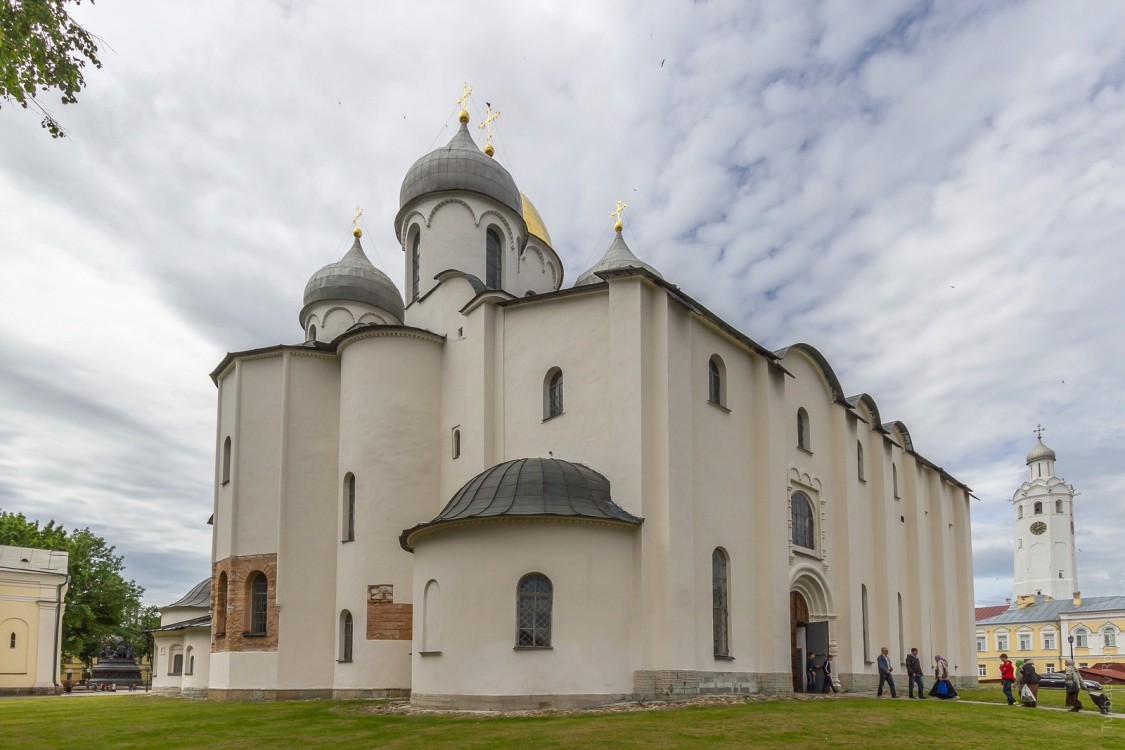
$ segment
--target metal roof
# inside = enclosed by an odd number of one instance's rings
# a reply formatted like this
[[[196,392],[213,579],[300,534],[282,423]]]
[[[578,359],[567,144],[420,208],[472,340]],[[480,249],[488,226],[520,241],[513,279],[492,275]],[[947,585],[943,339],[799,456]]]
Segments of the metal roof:
[[[625,511],[611,499],[609,481],[603,475],[584,465],[553,458],[522,458],[501,463],[479,474],[461,488],[437,517],[431,521],[403,531],[399,542],[410,552],[409,537],[418,531],[432,526],[470,519],[504,517],[567,517],[606,520],[631,525],[640,525],[644,520]]]
[[[154,628],[146,632],[163,632],[179,630],[195,627],[211,627],[211,615],[206,615],[175,623]]]
[[[989,625],[1020,624],[1059,620],[1061,615],[1084,615],[1113,610],[1125,610],[1125,596],[1109,596],[1105,597],[1091,597],[1083,599],[1077,608],[1071,600],[1055,600],[1041,602],[1017,609],[1009,609],[1001,614],[977,621],[977,625]]]
[[[479,193],[508,207],[519,216],[523,216],[520,193],[510,173],[501,165],[478,148],[468,130],[467,123],[463,122],[451,141],[445,146],[429,153],[417,160],[407,172],[400,190],[400,208],[423,195],[442,191],[461,190]],[[396,232],[399,227],[396,219]]]
[[[591,284],[601,283],[601,279],[596,274],[600,272],[630,268],[642,268],[647,270],[657,277],[663,279],[662,275],[653,266],[638,259],[629,248],[623,238],[622,231],[617,230],[613,241],[601,259],[590,268],[583,272],[575,281],[575,287]]]
[[[404,310],[403,299],[397,288],[388,276],[372,264],[363,251],[359,237],[356,237],[351,248],[340,261],[324,266],[309,279],[304,291],[304,306],[300,319],[303,328],[308,306],[316,302],[331,300],[346,300],[364,302],[393,315],[402,322]]]
[[[200,607],[209,608],[211,599],[211,578],[209,577],[197,584],[185,595],[181,599],[163,608],[184,607]]]
[[[14,546],[0,545],[0,567],[11,569],[24,570],[42,573],[65,575],[68,569],[68,552]]]

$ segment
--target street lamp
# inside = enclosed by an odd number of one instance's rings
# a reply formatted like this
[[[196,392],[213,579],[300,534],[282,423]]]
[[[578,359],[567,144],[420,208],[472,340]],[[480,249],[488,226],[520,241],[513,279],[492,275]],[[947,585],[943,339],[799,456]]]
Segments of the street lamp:
[[[1069,635],[1067,640],[1070,646],[1070,658],[1072,662],[1074,658],[1074,654],[1073,645],[1075,640],[1073,635]]]

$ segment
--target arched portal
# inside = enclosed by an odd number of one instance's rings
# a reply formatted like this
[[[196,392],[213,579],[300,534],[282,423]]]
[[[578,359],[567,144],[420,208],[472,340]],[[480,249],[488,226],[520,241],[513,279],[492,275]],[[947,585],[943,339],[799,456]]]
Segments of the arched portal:
[[[822,691],[824,677],[823,668],[825,660],[831,649],[829,626],[832,608],[825,584],[818,572],[805,566],[800,566],[792,572],[790,590],[790,633],[794,692]],[[809,655],[815,655],[816,678],[810,686],[807,675]]]

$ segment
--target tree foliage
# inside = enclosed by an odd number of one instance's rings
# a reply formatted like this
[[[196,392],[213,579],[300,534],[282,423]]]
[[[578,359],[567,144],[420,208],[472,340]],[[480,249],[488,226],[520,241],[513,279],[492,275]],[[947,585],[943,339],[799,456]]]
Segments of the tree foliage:
[[[0,544],[68,552],[69,589],[66,596],[63,623],[63,654],[67,657],[78,657],[88,663],[106,641],[117,636],[125,637],[139,653],[144,650],[148,641],[143,631],[159,624],[154,608],[141,605],[142,588],[132,580],[126,581],[122,574],[124,568],[123,557],[115,554],[115,549],[87,528],[69,531],[52,520],[41,526],[38,521],[29,521],[23,515],[0,510]]]
[[[66,136],[65,131],[55,118],[39,101],[38,96],[52,90],[60,92],[62,104],[76,103],[76,93],[86,85],[83,70],[88,62],[97,68],[101,67],[95,38],[71,17],[66,6],[70,4],[79,5],[82,0],[0,0],[0,98],[18,103],[25,109],[32,105],[44,115],[41,124],[56,138]]]

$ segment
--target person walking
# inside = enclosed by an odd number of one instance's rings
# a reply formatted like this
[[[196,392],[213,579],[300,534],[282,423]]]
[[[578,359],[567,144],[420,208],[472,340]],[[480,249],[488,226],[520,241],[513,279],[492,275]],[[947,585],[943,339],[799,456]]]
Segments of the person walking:
[[[810,652],[807,659],[806,666],[806,692],[812,693],[817,692],[817,676],[816,655],[814,652]]]
[[[931,689],[930,694],[941,699],[959,699],[956,691],[948,677],[948,662],[940,655],[935,655],[935,682]]]
[[[1081,672],[1076,668],[1073,659],[1068,659],[1064,661],[1066,668],[1064,682],[1066,693],[1066,704],[1071,712],[1077,712],[1081,711],[1083,707],[1079,699],[1079,694],[1083,684]]]
[[[1012,693],[1012,687],[1014,680],[1014,666],[1008,658],[1006,652],[1000,655],[1001,662],[1000,667],[1000,672],[1002,680],[1002,690],[1007,699],[1009,706],[1014,705],[1016,702]]]
[[[838,691],[832,678],[832,664],[831,655],[826,655],[823,668],[824,674],[824,685],[822,691],[823,693],[827,693],[831,689],[834,695]]]
[[[908,687],[909,697],[913,700],[915,685],[918,692],[917,698],[922,699],[926,698],[922,675],[922,667],[917,648],[912,648],[910,653],[906,658],[906,664],[908,680]]]
[[[1021,702],[1024,707],[1037,707],[1037,696],[1039,684],[1039,676],[1035,669],[1032,658],[1026,658],[1020,669],[1021,697]],[[1030,696],[1030,700],[1024,691],[1025,687]]]
[[[893,670],[888,657],[889,649],[885,646],[881,648],[881,652],[877,659],[877,664],[879,672],[879,681],[877,691],[877,697],[882,697],[884,683],[888,684],[891,695],[891,698],[897,698],[897,694],[895,685],[892,674]]]

